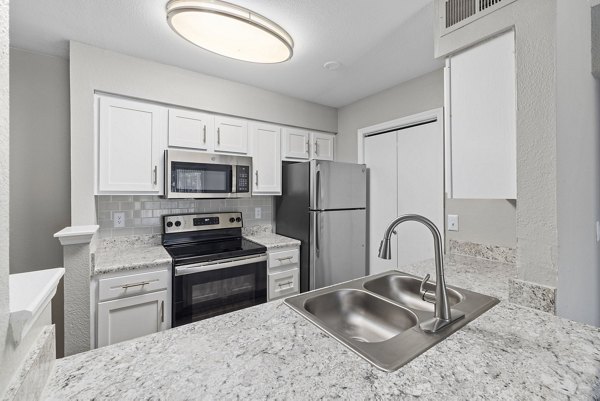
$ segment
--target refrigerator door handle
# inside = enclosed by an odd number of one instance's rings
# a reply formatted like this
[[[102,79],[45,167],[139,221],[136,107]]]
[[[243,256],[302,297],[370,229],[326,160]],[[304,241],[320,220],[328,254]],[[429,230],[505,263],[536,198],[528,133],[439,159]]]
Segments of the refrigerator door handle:
[[[321,175],[320,166],[317,162],[316,167],[316,201],[316,205],[315,205],[317,210],[320,210],[321,206],[321,197],[322,193],[321,189]]]
[[[316,253],[317,257],[320,256],[320,225],[321,213],[316,213],[316,226],[315,241],[315,245]]]

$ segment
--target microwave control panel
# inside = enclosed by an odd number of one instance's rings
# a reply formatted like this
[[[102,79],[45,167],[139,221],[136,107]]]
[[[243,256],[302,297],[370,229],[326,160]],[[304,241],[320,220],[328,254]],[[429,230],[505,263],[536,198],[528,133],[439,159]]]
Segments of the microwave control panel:
[[[237,185],[236,192],[241,193],[248,193],[250,190],[250,167],[248,166],[238,165],[236,169],[236,181]]]

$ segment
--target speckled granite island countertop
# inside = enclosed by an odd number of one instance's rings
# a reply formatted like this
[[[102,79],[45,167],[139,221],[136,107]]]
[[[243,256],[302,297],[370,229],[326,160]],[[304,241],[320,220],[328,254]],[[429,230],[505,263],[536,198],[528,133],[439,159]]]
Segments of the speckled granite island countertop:
[[[158,267],[170,267],[172,263],[172,258],[160,243],[160,236],[143,236],[139,237],[127,237],[102,240],[92,258],[93,264],[92,269],[93,275],[100,275],[110,273],[130,271]]]
[[[462,329],[394,373],[385,373],[376,369],[300,316],[280,301],[273,302],[104,348],[58,360],[45,392],[46,399],[107,399],[130,400],[138,399],[169,400],[198,399],[214,400],[237,399],[396,399],[455,400],[492,399],[497,400],[566,399],[588,400],[600,398],[600,330],[507,302],[507,280],[514,275],[514,266],[465,257],[449,256],[446,275],[448,283],[502,298],[501,303]],[[433,271],[433,262],[401,269],[419,275]]]

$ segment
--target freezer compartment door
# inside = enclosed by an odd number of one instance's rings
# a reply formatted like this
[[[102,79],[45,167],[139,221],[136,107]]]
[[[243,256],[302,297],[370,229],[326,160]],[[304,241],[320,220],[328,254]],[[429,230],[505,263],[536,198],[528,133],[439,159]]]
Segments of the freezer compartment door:
[[[311,230],[310,259],[310,290],[316,289],[365,276],[367,271],[366,266],[366,210],[343,210],[341,211],[311,212]]]
[[[366,208],[366,166],[361,164],[345,163],[315,160],[311,162],[311,189],[310,210],[351,209]]]

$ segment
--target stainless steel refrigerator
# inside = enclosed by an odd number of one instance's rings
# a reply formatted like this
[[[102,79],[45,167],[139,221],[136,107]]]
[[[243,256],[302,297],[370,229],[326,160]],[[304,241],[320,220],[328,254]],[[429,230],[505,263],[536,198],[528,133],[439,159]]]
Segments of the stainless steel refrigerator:
[[[276,198],[276,233],[301,240],[300,259],[300,288],[302,292],[339,283],[366,275],[366,197],[367,191],[366,165],[315,160],[308,162],[284,164],[282,174],[282,196]]]

